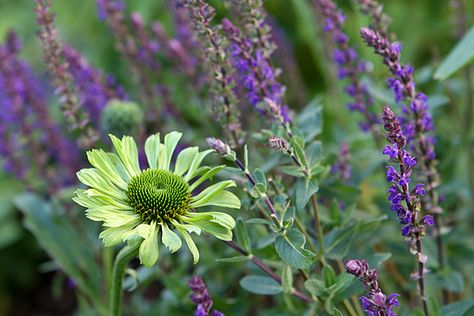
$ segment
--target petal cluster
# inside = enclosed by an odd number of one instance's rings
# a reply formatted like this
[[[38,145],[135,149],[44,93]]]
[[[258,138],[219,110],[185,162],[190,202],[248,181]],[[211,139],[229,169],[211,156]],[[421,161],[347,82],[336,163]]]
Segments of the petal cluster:
[[[194,212],[194,209],[205,206],[215,206],[231,208],[240,208],[240,200],[226,188],[236,186],[232,180],[221,181],[202,190],[202,184],[211,178],[225,166],[212,167],[201,166],[202,161],[212,150],[200,152],[197,147],[190,147],[183,150],[177,155],[176,161],[172,164],[172,158],[182,134],[177,131],[165,135],[162,144],[159,134],[152,135],[146,140],[145,151],[149,169],[140,170],[137,145],[131,136],[125,136],[121,139],[110,135],[116,154],[95,149],[87,152],[87,157],[93,168],[83,169],[77,173],[79,180],[90,188],[86,190],[80,189],[76,191],[75,202],[87,208],[86,215],[89,219],[102,222],[105,229],[100,235],[105,246],[114,246],[124,241],[138,237],[142,239],[139,251],[139,258],[145,266],[152,266],[159,258],[159,238],[172,254],[182,247],[182,238],[192,253],[195,264],[199,259],[199,253],[190,233],[200,234],[203,230],[222,240],[231,240],[235,221],[230,215],[219,212]],[[181,191],[185,185],[189,196],[182,200],[186,203],[177,213],[167,209],[167,217],[162,217],[152,207],[146,210],[148,215],[143,217],[143,210],[137,208],[137,203],[132,203],[131,194],[141,194],[136,200],[152,200],[163,189],[159,187],[152,188],[153,183],[145,183],[151,170],[157,175],[166,174],[181,178],[177,182]],[[147,186],[147,190],[136,190],[137,184]],[[150,205],[159,204],[161,200],[154,200]],[[199,194],[194,194],[199,185],[200,190]],[[134,193],[129,189],[133,182]],[[173,204],[166,203],[163,208]]]

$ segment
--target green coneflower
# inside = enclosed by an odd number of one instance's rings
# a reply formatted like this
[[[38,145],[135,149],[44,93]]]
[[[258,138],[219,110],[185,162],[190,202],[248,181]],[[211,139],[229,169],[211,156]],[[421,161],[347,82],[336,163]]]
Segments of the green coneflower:
[[[173,153],[182,134],[178,132],[172,132],[164,136],[164,142],[160,143],[160,134],[151,135],[145,142],[145,151],[149,168],[140,170],[137,147],[132,137],[124,136],[121,140],[114,136],[110,135],[117,154],[95,149],[87,152],[88,160],[94,168],[82,169],[77,174],[79,180],[90,188],[86,190],[77,190],[74,201],[87,208],[86,215],[90,220],[101,221],[106,229],[100,234],[105,246],[112,246],[138,236],[142,238],[138,253],[141,263],[148,267],[152,266],[159,257],[158,239],[161,234],[161,242],[173,253],[182,247],[181,236],[185,241],[193,256],[195,264],[199,259],[199,252],[189,233],[200,234],[202,230],[222,240],[231,240],[235,221],[230,215],[219,212],[194,212],[194,209],[205,206],[215,206],[240,209],[240,201],[235,195],[225,189],[236,185],[232,180],[218,182],[195,194],[196,188],[225,167],[223,165],[212,168],[207,166],[200,166],[203,160],[212,150],[200,152],[197,147],[189,147],[179,152],[173,169],[171,163]]]

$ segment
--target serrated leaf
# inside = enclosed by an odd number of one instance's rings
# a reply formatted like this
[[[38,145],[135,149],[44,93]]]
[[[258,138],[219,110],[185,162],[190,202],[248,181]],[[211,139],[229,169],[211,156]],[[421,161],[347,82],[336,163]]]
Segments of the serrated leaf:
[[[298,231],[294,229],[289,229],[285,235],[279,235],[276,239],[275,244],[275,248],[281,259],[286,263],[295,268],[306,270],[310,268],[316,258],[316,254],[304,248],[305,243],[306,241],[304,235]]]
[[[297,182],[297,183],[295,187],[296,193],[295,191],[296,199],[296,208],[297,210],[301,210],[305,208],[308,202],[312,195],[319,191],[319,187],[317,181],[313,179],[308,180],[306,179],[302,179]]]
[[[434,78],[440,80],[445,80],[460,69],[465,65],[472,61],[474,57],[474,25],[463,37],[456,45],[451,51],[438,68],[434,74]]]
[[[471,315],[474,310],[474,300],[464,300],[466,301],[461,301],[444,306],[441,310],[441,315],[446,316],[456,316]]]
[[[239,217],[236,222],[236,226],[234,230],[237,242],[247,253],[251,253],[251,244],[247,228],[245,223],[242,218]]]
[[[280,284],[273,279],[269,277],[263,276],[246,276],[240,280],[241,287],[248,291],[252,293],[263,295],[275,295],[281,293],[283,290]]]

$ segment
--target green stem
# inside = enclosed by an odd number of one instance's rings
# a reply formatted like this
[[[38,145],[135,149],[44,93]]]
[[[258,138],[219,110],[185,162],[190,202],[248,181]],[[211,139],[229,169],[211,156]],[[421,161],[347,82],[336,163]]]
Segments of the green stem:
[[[137,256],[140,243],[136,243],[136,244],[132,246],[128,245],[121,249],[117,255],[113,265],[111,285],[109,292],[109,309],[108,316],[121,316],[122,297],[122,293],[123,277],[125,273],[125,270],[130,260]]]
[[[318,236],[319,250],[320,255],[321,259],[321,266],[327,265],[324,259],[324,239],[322,230],[320,222],[319,213],[316,197],[314,194],[311,197],[311,202],[313,214],[315,221],[316,228]]]

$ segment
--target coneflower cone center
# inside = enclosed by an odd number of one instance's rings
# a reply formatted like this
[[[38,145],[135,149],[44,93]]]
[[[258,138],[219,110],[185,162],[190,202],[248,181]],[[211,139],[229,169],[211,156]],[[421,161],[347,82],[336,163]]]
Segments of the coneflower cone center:
[[[141,217],[144,222],[149,223],[153,221],[160,222],[168,222],[172,219],[187,212],[190,198],[190,190],[188,185],[181,177],[166,170],[152,169],[146,169],[139,175],[132,178],[128,186],[126,194],[128,198],[129,203]]]

